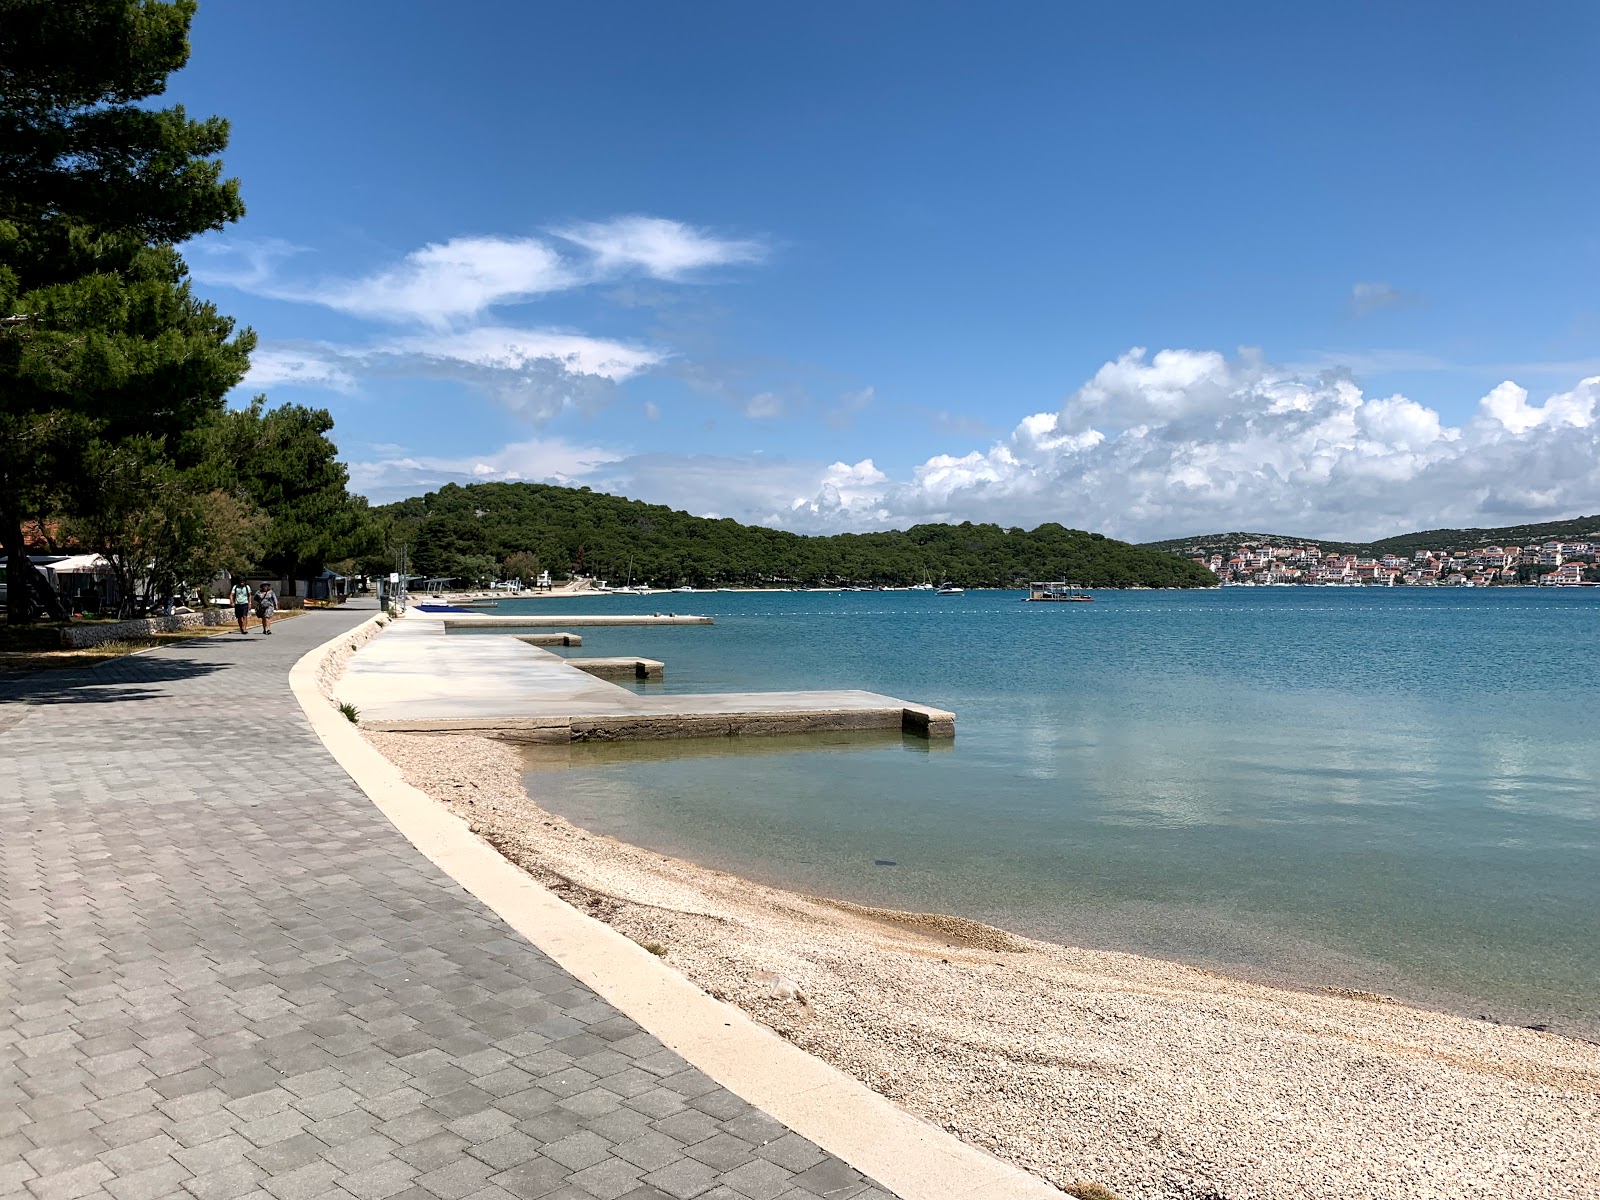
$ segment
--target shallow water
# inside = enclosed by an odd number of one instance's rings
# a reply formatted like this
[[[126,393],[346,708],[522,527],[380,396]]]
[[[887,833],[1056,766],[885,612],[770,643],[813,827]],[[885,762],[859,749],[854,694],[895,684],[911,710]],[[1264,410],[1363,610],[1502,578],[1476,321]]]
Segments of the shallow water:
[[[1056,941],[1148,953],[1266,979],[1377,990],[1423,1004],[1600,1037],[1600,718],[1592,693],[1600,592],[1571,590],[1228,589],[1220,592],[1099,592],[1095,605],[1023,605],[1017,592],[680,595],[502,603],[498,612],[707,612],[716,627],[584,629],[583,655],[633,653],[665,660],[669,692],[860,687],[957,711],[953,746],[890,735],[565,748],[530,755],[530,788],[545,806],[599,832],[771,883],[895,907],[955,912]]]

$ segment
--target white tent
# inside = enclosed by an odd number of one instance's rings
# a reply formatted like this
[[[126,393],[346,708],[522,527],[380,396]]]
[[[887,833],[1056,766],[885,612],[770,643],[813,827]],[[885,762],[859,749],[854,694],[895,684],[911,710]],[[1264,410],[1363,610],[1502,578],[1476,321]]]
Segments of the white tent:
[[[98,554],[79,554],[65,557],[46,564],[47,569],[57,575],[66,574],[96,574],[112,571],[112,566],[106,558]]]

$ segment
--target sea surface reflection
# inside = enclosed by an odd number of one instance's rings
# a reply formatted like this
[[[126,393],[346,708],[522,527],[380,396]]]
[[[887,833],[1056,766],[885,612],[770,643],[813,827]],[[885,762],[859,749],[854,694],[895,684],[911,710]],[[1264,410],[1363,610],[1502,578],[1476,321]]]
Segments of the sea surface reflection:
[[[715,615],[715,627],[585,629],[581,654],[634,653],[666,661],[665,691],[861,687],[957,711],[955,745],[873,736],[565,747],[530,755],[530,788],[543,804],[591,829],[775,884],[895,907],[952,911],[1058,941],[1161,955],[1262,978],[1378,990],[1426,1004],[1600,1037],[1600,728],[1590,666],[1600,625],[1600,594],[1590,591],[1232,589],[1213,593],[1100,592],[1094,605],[1028,605],[1010,591],[941,598],[914,593],[672,595],[672,608]],[[502,603],[500,611],[658,611],[665,597]]]

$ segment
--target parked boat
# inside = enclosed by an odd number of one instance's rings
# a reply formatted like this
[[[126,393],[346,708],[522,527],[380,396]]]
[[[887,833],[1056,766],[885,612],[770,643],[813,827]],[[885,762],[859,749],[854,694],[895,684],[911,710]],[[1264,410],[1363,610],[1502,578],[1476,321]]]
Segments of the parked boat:
[[[933,591],[936,596],[955,596],[964,595],[964,589],[958,586],[948,583],[943,583]]]
[[[1081,589],[1062,581],[1030,583],[1030,593],[1024,600],[1042,602],[1093,602],[1094,598]]]

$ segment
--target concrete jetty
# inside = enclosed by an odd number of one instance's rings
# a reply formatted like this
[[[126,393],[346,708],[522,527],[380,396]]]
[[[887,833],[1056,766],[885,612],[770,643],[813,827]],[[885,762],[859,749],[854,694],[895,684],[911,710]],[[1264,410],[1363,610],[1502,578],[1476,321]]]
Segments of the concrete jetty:
[[[894,729],[940,739],[954,736],[954,713],[862,690],[663,695],[643,695],[596,677],[580,664],[510,636],[452,637],[445,630],[446,619],[410,613],[353,656],[338,687],[338,698],[358,708],[362,726],[378,730],[471,732],[521,742],[549,743]],[[662,669],[656,660],[623,658],[634,674]]]
[[[669,614],[611,615],[592,614],[570,615],[524,615],[514,616],[467,614],[434,615],[411,613],[407,619],[437,619],[446,630],[464,630],[498,628],[546,629],[551,628],[682,625],[714,625],[714,619],[708,616]]]
[[[658,660],[624,656],[620,657],[601,657],[567,658],[563,660],[578,670],[603,678],[632,678],[641,680],[660,679],[664,677],[664,664]]]

